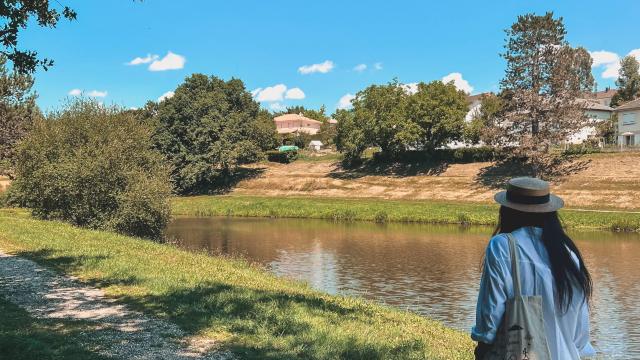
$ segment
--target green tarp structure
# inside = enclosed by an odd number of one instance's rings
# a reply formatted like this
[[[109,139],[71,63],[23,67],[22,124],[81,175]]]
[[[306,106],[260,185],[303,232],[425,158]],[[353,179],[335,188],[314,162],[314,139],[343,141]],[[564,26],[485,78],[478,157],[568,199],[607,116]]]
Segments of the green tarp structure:
[[[297,146],[293,145],[283,145],[285,146],[280,146],[278,149],[278,151],[282,152],[298,150],[299,149]]]

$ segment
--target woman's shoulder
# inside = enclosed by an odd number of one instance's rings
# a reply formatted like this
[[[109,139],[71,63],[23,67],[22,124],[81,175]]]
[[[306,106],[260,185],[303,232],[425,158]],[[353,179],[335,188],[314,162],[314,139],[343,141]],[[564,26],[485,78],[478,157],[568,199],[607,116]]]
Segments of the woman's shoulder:
[[[508,234],[501,233],[493,236],[490,240],[486,250],[486,257],[489,259],[503,259],[509,257],[509,251]]]

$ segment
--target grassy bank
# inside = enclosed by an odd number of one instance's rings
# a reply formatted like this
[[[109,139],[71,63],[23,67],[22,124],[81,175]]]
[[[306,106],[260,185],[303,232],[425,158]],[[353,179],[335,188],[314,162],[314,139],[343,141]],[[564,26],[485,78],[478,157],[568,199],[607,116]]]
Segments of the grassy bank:
[[[194,197],[179,197],[172,200],[173,215],[204,216],[223,216],[330,219],[336,221],[353,221],[357,220],[381,222],[406,222],[454,224],[494,225],[497,218],[498,205],[473,203],[397,200],[293,197],[223,196],[198,196]],[[577,229],[603,229],[617,231],[640,231],[640,213],[584,211],[565,209],[560,212],[566,227]]]
[[[189,335],[214,338],[244,359],[335,359],[339,358],[358,359],[472,359],[472,344],[467,335],[444,327],[438,322],[412,314],[376,305],[360,299],[332,296],[312,290],[305,284],[281,279],[238,260],[191,253],[170,246],[106,232],[79,229],[63,223],[33,220],[24,211],[2,210],[0,214],[0,249],[31,259],[62,272],[78,276],[81,280],[104,289],[107,294],[134,308],[176,323]]]

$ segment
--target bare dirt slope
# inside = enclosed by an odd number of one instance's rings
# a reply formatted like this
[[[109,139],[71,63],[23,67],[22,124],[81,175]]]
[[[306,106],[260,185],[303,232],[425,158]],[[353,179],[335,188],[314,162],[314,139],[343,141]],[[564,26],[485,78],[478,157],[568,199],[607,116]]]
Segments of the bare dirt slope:
[[[425,171],[402,171],[400,175],[388,172],[384,176],[372,171],[364,172],[349,171],[342,169],[336,161],[298,161],[288,165],[272,163],[256,165],[262,172],[257,176],[239,182],[231,193],[245,195],[288,196],[362,197],[391,199],[489,202],[501,183],[499,176],[486,175],[491,163],[452,164],[438,169],[429,169]],[[585,169],[575,174],[567,176],[554,182],[554,192],[562,196],[570,207],[579,208],[618,209],[640,209],[640,153],[616,153],[614,154],[594,154],[589,157],[590,162]]]

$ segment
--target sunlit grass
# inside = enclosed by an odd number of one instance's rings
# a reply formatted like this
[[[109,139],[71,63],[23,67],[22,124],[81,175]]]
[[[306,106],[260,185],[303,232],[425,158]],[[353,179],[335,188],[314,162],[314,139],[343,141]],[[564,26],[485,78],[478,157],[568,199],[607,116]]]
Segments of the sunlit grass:
[[[340,221],[409,222],[443,224],[488,225],[495,225],[497,220],[498,206],[493,204],[482,204],[476,203],[398,200],[303,197],[220,196],[197,196],[193,197],[177,197],[172,200],[173,215],[204,216],[223,216],[326,219]],[[597,229],[621,231],[640,231],[640,213],[584,211],[566,209],[559,212],[566,227],[577,229]]]

